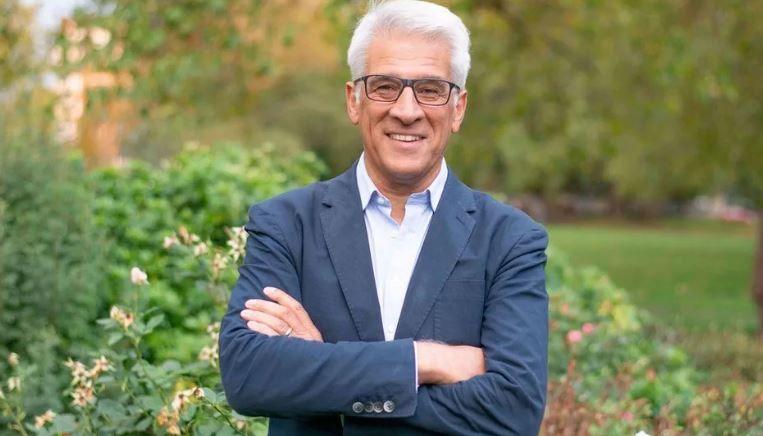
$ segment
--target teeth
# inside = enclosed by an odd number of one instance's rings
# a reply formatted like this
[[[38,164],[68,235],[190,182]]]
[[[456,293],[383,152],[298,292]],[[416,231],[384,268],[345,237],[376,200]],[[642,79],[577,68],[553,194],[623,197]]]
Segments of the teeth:
[[[395,140],[407,142],[411,142],[423,139],[423,137],[419,136],[409,135],[393,134],[389,134],[390,137]]]

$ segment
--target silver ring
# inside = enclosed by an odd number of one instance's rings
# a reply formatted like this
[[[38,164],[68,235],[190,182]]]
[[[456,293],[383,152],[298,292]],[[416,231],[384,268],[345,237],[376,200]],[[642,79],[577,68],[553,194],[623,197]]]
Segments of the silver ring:
[[[293,331],[293,328],[289,327],[288,331],[282,335],[287,337],[291,335]]]

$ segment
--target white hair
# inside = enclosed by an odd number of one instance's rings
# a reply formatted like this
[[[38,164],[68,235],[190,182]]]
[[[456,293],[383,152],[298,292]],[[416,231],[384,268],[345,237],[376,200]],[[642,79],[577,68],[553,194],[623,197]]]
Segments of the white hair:
[[[385,32],[400,31],[448,42],[451,49],[451,80],[462,89],[464,89],[471,62],[469,51],[470,42],[468,30],[460,18],[445,7],[430,2],[415,0],[391,0],[387,1],[371,1],[369,10],[359,21],[352,36],[347,55],[347,60],[353,80],[360,78],[365,74],[367,64],[368,48],[376,36]]]

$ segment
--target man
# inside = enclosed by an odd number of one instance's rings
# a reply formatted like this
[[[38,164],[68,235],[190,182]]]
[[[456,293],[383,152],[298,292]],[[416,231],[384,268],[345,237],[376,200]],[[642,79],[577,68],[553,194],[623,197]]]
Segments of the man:
[[[220,339],[222,381],[231,406],[242,414],[270,416],[270,434],[538,434],[544,410],[546,389],[548,305],[544,272],[547,237],[545,230],[520,211],[464,186],[448,169],[443,158],[449,136],[459,130],[467,105],[466,78],[470,64],[468,32],[460,19],[445,8],[427,2],[400,0],[375,5],[357,26],[347,55],[354,79],[345,85],[348,118],[360,128],[364,152],[354,166],[339,177],[278,196],[251,208],[246,256],[223,323]]]

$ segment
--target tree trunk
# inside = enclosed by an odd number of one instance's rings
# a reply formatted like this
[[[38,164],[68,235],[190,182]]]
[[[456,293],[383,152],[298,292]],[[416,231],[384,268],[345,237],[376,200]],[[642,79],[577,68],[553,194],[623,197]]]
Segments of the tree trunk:
[[[757,254],[753,269],[753,273],[752,296],[757,306],[758,322],[758,332],[761,338],[763,338],[763,209],[758,210],[757,235]]]

